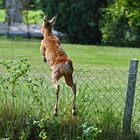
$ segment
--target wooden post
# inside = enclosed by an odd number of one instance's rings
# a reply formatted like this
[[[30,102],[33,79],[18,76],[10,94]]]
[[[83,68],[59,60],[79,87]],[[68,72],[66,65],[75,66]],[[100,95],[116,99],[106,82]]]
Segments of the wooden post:
[[[131,132],[131,122],[132,118],[133,106],[135,91],[135,89],[137,74],[138,64],[138,60],[134,59],[132,59],[130,63],[129,73],[128,82],[126,97],[125,108],[123,120],[123,135],[126,136],[130,136]]]

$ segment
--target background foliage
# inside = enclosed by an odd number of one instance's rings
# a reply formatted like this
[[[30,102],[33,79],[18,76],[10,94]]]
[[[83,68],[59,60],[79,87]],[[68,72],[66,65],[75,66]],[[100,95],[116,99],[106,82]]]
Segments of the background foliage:
[[[113,45],[129,46],[138,47],[138,46],[140,42],[140,5],[140,1],[136,0],[135,1],[129,0],[116,0],[113,4],[109,5],[106,9],[106,11],[103,17],[103,19],[101,25],[101,29],[103,37],[103,43]]]
[[[90,44],[99,44],[101,41],[101,33],[99,29],[99,23],[101,18],[102,8],[106,6],[107,2],[107,0],[103,1],[92,0],[88,0],[84,1],[84,0],[79,1],[71,0],[66,0],[62,1],[56,0],[45,0],[46,4],[47,2],[47,6],[46,10],[44,7],[44,12],[49,13],[47,14],[51,17],[55,15],[54,14],[58,13],[58,19],[55,26],[56,29],[61,31],[67,33],[69,39],[71,43]]]
[[[51,19],[51,17],[58,13],[58,18],[55,27],[56,29],[61,31],[65,33],[67,33],[69,41],[72,43],[89,44],[98,44],[103,43],[103,44],[119,46],[124,46],[139,47],[140,39],[140,1],[138,0],[132,1],[134,0],[107,0],[103,1],[99,0],[88,0],[84,1],[84,0],[79,1],[71,0],[66,0],[62,1],[58,0],[40,0],[40,3],[42,3],[42,7],[43,11],[49,15]],[[39,0],[35,1],[39,3]]]
[[[49,18],[52,18],[57,12],[58,18],[56,24],[54,28],[59,31],[67,34],[67,41],[71,43],[84,44],[104,44],[109,45],[122,46],[139,47],[140,41],[140,1],[138,0],[133,1],[133,0],[91,0],[63,0],[64,1],[58,0],[27,0],[23,10],[31,10],[35,11],[39,20],[42,21],[42,15],[39,13],[43,12],[48,14]],[[0,8],[4,8],[4,0],[0,0]],[[3,20],[4,19],[2,14],[1,16]],[[40,23],[39,21],[35,23]]]

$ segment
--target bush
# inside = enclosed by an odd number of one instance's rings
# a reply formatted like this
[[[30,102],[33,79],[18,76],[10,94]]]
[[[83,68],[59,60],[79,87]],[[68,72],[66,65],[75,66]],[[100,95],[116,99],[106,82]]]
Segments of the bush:
[[[106,8],[106,11],[104,15],[103,14],[103,19],[101,22],[101,29],[103,38],[102,41],[105,44],[121,46],[128,46],[135,47],[139,47],[140,39],[140,33],[139,35],[140,29],[139,20],[137,19],[140,19],[139,17],[138,10],[136,10],[134,4],[133,6],[133,2],[130,0],[126,1],[118,0],[114,3],[108,6],[108,8]],[[136,2],[139,6],[140,4],[139,2]],[[131,5],[129,2],[131,1]]]
[[[47,14],[51,17],[58,13],[58,18],[55,27],[58,30],[63,32],[67,34],[69,39],[71,43],[90,44],[99,44],[101,41],[101,33],[98,25],[101,17],[102,9],[106,5],[107,1],[102,2],[102,1],[93,0],[89,0],[83,1],[85,0],[80,1],[70,0],[64,0],[63,2],[55,0],[46,0],[47,6],[47,8],[44,7],[44,12],[49,13]]]

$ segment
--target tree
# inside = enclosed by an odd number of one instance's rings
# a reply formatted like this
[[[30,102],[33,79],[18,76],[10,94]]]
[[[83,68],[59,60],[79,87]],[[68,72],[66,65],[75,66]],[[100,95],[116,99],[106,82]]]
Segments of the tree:
[[[106,11],[104,15],[104,17],[101,23],[101,29],[103,37],[103,39],[102,41],[107,44],[120,46],[124,46],[139,47],[140,41],[140,1],[138,0],[115,0],[113,4],[109,5],[106,9]]]
[[[58,0],[45,0],[43,1],[47,3],[47,8],[45,9],[44,7],[44,11],[46,14],[47,12],[50,17],[54,16],[54,14],[58,13],[58,18],[56,23],[55,26],[56,29],[61,31],[65,33],[67,33],[69,39],[71,43],[90,44],[99,44],[101,41],[101,33],[98,25],[99,25],[100,20],[101,18],[102,8],[104,8],[106,6],[107,2],[107,0],[101,1],[103,0],[62,0],[64,1]]]
[[[30,5],[29,4],[30,0],[5,0],[6,14],[6,19],[5,19],[6,21],[12,23],[10,22],[15,23],[22,23],[23,21],[23,10],[24,6]]]

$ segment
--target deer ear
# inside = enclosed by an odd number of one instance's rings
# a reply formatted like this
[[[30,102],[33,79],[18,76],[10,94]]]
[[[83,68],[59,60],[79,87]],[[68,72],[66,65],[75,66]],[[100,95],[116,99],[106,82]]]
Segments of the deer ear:
[[[44,22],[47,22],[48,20],[48,15],[46,14],[43,19]]]
[[[49,21],[53,26],[55,23],[57,18],[57,14]]]

